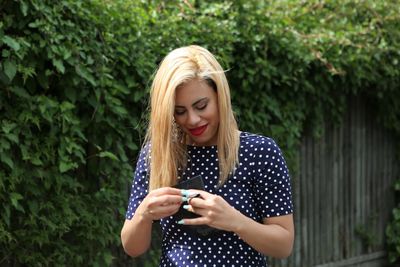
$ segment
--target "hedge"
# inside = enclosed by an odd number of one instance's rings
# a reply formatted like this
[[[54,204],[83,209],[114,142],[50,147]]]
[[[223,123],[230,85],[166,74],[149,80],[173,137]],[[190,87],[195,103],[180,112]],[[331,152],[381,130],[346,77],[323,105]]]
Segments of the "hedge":
[[[0,266],[32,265],[37,266],[123,266],[132,262],[121,250],[119,233],[123,223],[134,166],[145,128],[147,98],[152,76],[160,60],[173,48],[194,43],[205,46],[215,54],[225,68],[232,87],[233,103],[241,129],[274,137],[282,147],[294,172],[296,168],[296,155],[301,136],[309,128],[318,136],[328,121],[339,122],[346,108],[345,98],[350,95],[362,95],[368,98],[381,124],[400,137],[400,8],[396,0],[332,1],[239,1],[170,1],[98,0],[80,1],[21,0],[0,2],[0,43],[1,53],[0,76],[0,232]],[[143,265],[157,261],[158,249],[138,260]],[[400,241],[388,238],[391,258],[394,262],[400,255],[394,251]],[[398,231],[400,225],[398,217],[390,226]]]

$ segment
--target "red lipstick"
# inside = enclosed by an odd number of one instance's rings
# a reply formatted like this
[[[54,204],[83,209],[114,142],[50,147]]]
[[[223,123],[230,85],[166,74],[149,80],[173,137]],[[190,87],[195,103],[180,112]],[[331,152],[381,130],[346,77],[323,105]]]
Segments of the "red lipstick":
[[[191,134],[195,136],[199,136],[206,130],[207,126],[208,125],[206,125],[192,129],[189,130]]]

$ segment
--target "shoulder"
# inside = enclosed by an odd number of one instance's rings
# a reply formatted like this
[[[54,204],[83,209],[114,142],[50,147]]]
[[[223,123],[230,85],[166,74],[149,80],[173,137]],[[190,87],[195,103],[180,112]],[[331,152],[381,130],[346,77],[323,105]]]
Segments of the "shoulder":
[[[149,142],[147,142],[143,144],[140,151],[139,156],[139,160],[148,158],[150,156],[151,150],[151,143]]]
[[[265,136],[259,134],[255,134],[246,132],[242,132],[240,136],[240,148],[241,154],[250,157],[254,158],[263,159],[267,161],[275,160],[277,158],[282,158],[283,156],[280,148],[273,138]]]
[[[141,148],[140,153],[139,151],[138,157],[136,161],[137,170],[148,170],[149,160],[151,156],[150,157],[151,149],[151,144],[149,143],[145,143]]]
[[[278,148],[278,147],[276,143],[272,138],[257,134],[246,132],[241,132],[240,137],[240,143],[241,147],[246,148],[262,148],[266,149],[271,148]]]

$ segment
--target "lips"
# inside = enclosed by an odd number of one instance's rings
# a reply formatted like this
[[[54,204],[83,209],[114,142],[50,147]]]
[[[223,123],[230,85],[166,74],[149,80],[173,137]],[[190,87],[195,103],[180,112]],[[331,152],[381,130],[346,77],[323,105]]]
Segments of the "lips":
[[[207,126],[207,123],[206,125],[192,129],[189,130],[192,135],[195,136],[199,136],[206,130]]]

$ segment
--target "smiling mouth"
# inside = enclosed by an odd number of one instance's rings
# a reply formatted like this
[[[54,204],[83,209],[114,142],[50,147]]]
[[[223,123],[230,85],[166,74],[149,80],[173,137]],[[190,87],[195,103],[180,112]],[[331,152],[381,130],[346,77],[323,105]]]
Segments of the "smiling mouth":
[[[198,136],[200,135],[206,130],[207,126],[208,125],[206,125],[192,129],[189,130],[192,135],[194,136]]]

